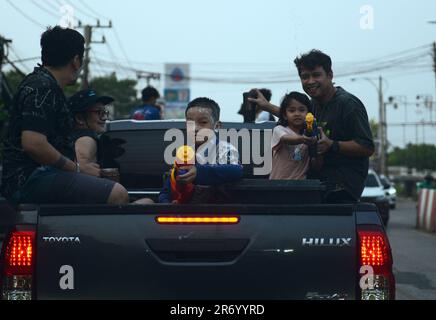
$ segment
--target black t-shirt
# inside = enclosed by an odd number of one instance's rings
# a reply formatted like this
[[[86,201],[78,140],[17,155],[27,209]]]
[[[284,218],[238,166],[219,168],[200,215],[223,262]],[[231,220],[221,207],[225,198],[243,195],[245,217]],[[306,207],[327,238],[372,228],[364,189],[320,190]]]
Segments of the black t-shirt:
[[[71,136],[74,144],[75,146],[76,141],[81,138],[84,137],[89,137],[95,140],[97,144],[97,163],[99,163],[99,159],[101,158],[99,150],[99,135],[95,132],[89,129],[74,129]]]
[[[26,77],[19,86],[17,93],[14,97],[13,105],[10,112],[9,126],[4,144],[4,151],[2,185],[2,192],[5,197],[9,199],[19,188],[23,186],[33,171],[41,165],[32,159],[28,154],[23,151],[21,141],[21,135],[23,131],[34,131],[42,134],[46,136],[49,143],[63,155],[73,160],[74,158],[74,150],[72,141],[70,136],[73,126],[73,120],[66,103],[65,95],[55,79],[48,70],[42,67],[36,67],[33,72]]]
[[[325,133],[330,139],[340,141],[349,141],[353,140],[359,144],[370,149],[374,149],[373,139],[366,110],[363,104],[358,98],[337,86],[337,91],[333,98],[325,105],[320,105],[313,101],[315,116],[318,122],[318,125],[323,127]],[[340,185],[352,195],[356,200],[360,198],[368,172],[369,162],[369,157],[349,157],[339,153],[334,153],[331,150],[324,155],[324,166],[319,177],[323,181]]]

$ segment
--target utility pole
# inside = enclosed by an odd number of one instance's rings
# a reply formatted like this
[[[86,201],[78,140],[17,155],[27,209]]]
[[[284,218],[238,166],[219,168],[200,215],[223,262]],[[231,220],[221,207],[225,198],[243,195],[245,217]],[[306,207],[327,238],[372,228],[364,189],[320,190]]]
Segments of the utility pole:
[[[387,174],[387,165],[386,161],[387,155],[387,137],[386,108],[386,104],[384,103],[383,90],[383,78],[379,76],[378,92],[379,102],[379,110],[380,124],[379,128],[380,140],[381,149],[380,156],[380,172],[385,175]]]
[[[380,144],[379,145],[378,164],[378,168],[379,173],[387,175],[387,160],[386,162],[387,156],[387,137],[386,104],[384,103],[383,90],[383,80],[382,76],[378,76],[378,84],[370,78],[352,78],[351,81],[355,81],[361,79],[365,80],[371,83],[376,90],[377,91],[379,107],[379,123],[378,132]]]
[[[149,86],[152,79],[153,80],[157,80],[159,81],[161,77],[160,73],[156,73],[139,71],[137,73],[137,79],[146,79],[147,86]]]
[[[93,41],[92,38],[93,29],[112,28],[112,23],[110,20],[108,25],[102,26],[98,19],[96,25],[86,25],[82,26],[80,22],[78,27],[83,27],[84,29],[85,47],[85,51],[83,65],[83,72],[81,78],[81,90],[89,88],[89,72],[90,56],[89,56],[91,48],[91,44],[102,43],[106,42],[104,35],[101,41]]]
[[[435,78],[435,98],[436,96],[436,42],[434,42],[433,45],[433,67]]]

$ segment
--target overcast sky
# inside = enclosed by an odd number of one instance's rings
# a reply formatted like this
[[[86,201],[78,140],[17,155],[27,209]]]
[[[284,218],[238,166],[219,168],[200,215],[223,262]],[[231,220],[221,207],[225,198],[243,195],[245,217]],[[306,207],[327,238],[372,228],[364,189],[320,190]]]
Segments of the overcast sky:
[[[222,0],[218,1],[206,0],[113,1],[95,0],[68,1],[58,0],[0,0],[0,34],[13,40],[10,59],[39,57],[39,38],[45,26],[59,24],[63,15],[60,10],[62,4],[70,3],[75,10],[75,17],[86,23],[94,23],[97,13],[103,25],[111,18],[114,28],[95,30],[94,39],[98,40],[105,34],[108,44],[93,44],[91,74],[99,75],[115,69],[120,77],[134,77],[134,74],[113,63],[146,71],[164,72],[163,63],[190,63],[192,78],[222,79],[219,83],[191,81],[191,97],[208,96],[220,103],[223,121],[243,121],[237,113],[242,97],[242,92],[254,86],[271,88],[273,95],[272,102],[278,104],[285,93],[293,90],[302,91],[293,61],[296,56],[313,48],[321,49],[332,57],[336,83],[360,98],[365,104],[370,118],[378,120],[378,104],[376,88],[365,77],[374,79],[380,75],[385,78],[385,99],[392,95],[406,96],[409,103],[407,112],[402,104],[397,110],[388,105],[388,123],[413,122],[431,119],[429,109],[413,105],[418,94],[432,95],[436,101],[435,76],[432,70],[431,43],[436,40],[436,25],[427,22],[436,20],[436,0],[409,1],[405,0],[361,1],[357,0],[301,1],[277,0]],[[393,145],[401,146],[406,142],[416,142],[415,127],[407,128],[389,126],[388,138]],[[418,142],[436,143],[436,127],[419,128]],[[352,76],[357,71],[387,66],[391,68]],[[18,66],[29,72],[39,60],[33,60]],[[164,82],[151,82],[162,91]],[[255,84],[230,83],[249,80],[259,83]],[[433,111],[433,120],[436,121],[436,105]],[[356,81],[350,81],[354,77],[361,77]]]

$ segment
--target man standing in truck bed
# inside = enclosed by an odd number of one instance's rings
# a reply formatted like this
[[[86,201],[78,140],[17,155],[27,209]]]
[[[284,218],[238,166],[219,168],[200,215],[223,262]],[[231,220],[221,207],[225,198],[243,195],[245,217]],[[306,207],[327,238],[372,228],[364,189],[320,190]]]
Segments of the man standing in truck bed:
[[[110,203],[117,204],[128,203],[128,195],[124,187],[109,180],[99,178],[100,170],[97,164],[91,164],[80,167],[78,163],[73,161],[75,157],[72,141],[70,135],[73,128],[73,118],[67,106],[63,88],[77,80],[82,65],[84,50],[84,37],[75,30],[62,28],[57,26],[44,32],[41,38],[41,48],[42,66],[38,67],[22,81],[14,98],[4,150],[2,193],[12,204],[29,203],[39,204],[52,203]]]
[[[317,121],[321,129],[321,138],[318,142],[317,153],[324,156],[324,164],[319,174],[311,177],[317,178],[326,183],[330,191],[326,195],[326,201],[332,203],[342,203],[355,202],[360,198],[368,172],[369,158],[374,152],[374,144],[366,110],[363,104],[359,99],[342,88],[334,86],[333,81],[332,61],[328,55],[318,50],[313,50],[308,53],[296,58],[294,62],[297,68],[304,91],[311,97]],[[277,115],[279,114],[279,108],[271,104],[258,91],[258,98],[249,100],[256,103],[265,110]]]

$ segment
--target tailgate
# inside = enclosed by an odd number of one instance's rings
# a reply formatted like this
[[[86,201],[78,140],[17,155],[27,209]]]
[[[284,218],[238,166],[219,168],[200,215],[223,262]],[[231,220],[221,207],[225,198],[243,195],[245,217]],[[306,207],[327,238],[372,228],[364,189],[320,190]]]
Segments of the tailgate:
[[[47,207],[41,209],[38,222],[36,286],[38,299],[262,299],[355,298],[357,278],[356,243],[356,224],[352,206],[323,205],[319,206],[237,206],[181,206],[154,205],[116,207],[100,206],[86,207]],[[213,216],[234,215],[240,217],[239,223],[232,225],[163,225],[156,222],[156,216]]]

